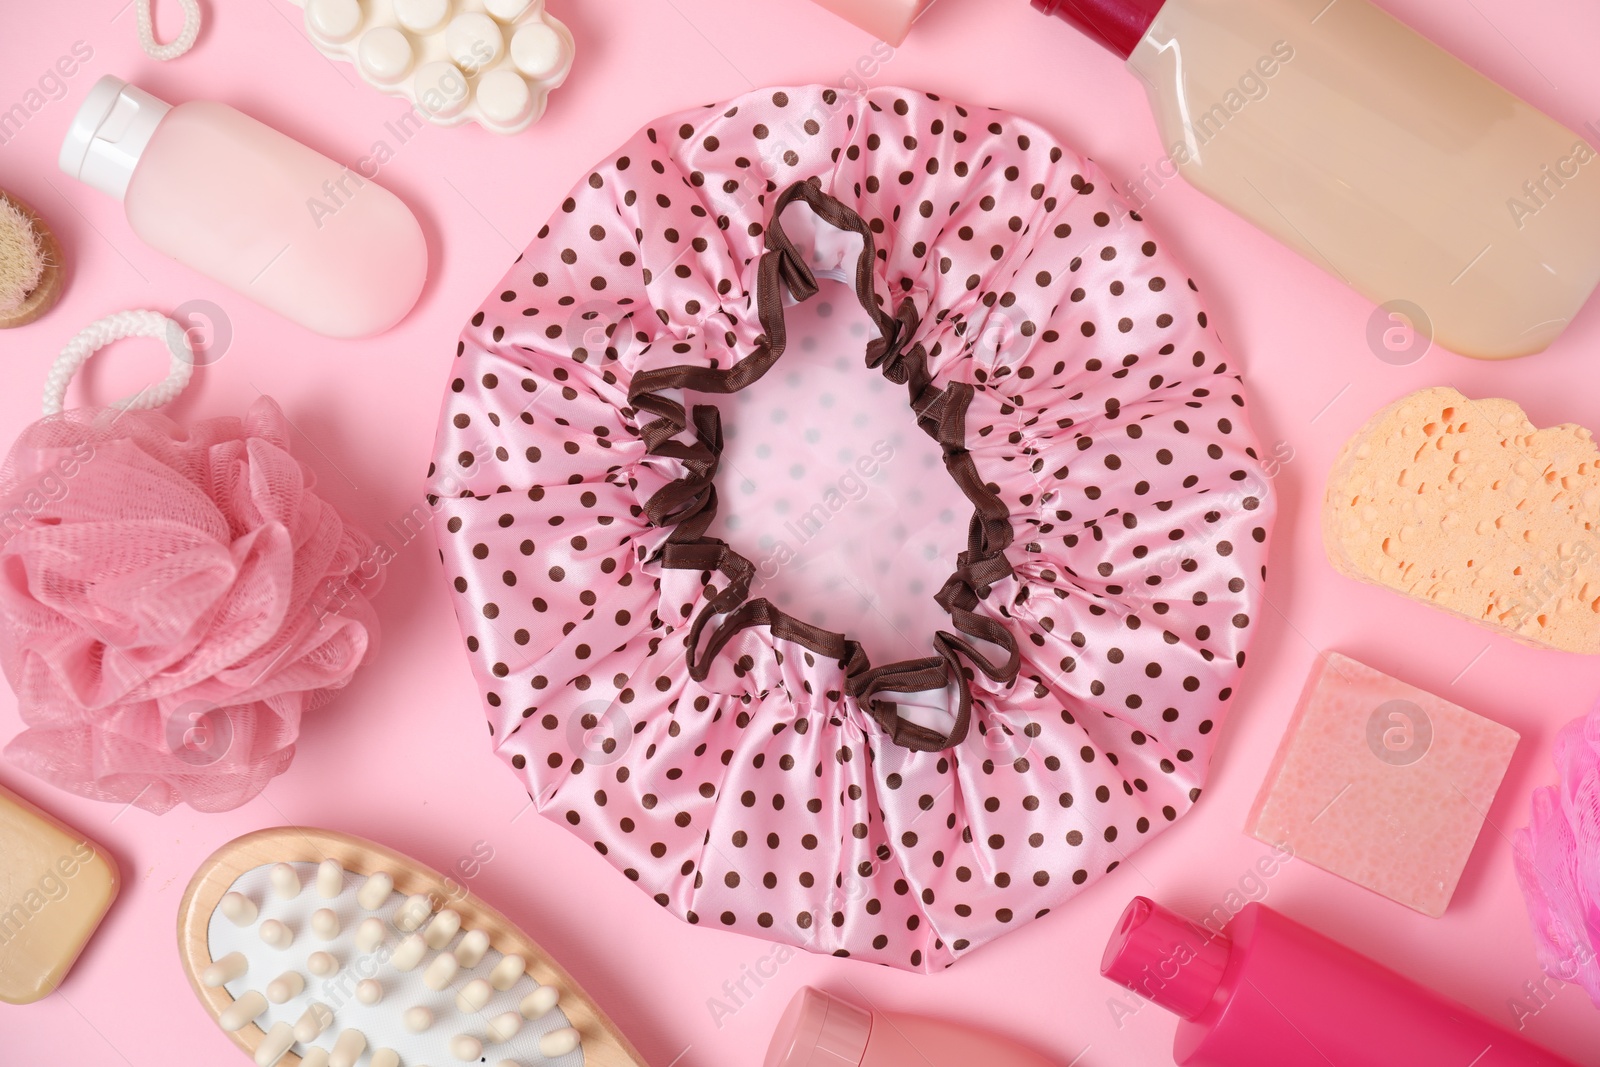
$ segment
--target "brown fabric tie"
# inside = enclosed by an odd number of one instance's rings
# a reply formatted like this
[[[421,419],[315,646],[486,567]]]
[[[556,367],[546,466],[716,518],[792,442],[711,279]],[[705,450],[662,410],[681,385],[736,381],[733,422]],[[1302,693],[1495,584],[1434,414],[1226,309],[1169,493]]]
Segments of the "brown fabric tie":
[[[880,305],[875,289],[875,245],[869,225],[855,212],[810,181],[792,183],[777,197],[771,210],[757,276],[757,313],[764,333],[751,353],[726,369],[677,365],[636,374],[629,398],[634,407],[655,417],[641,429],[648,454],[681,462],[685,473],[653,494],[644,507],[651,524],[672,530],[657,557],[663,567],[721,573],[728,583],[699,610],[685,643],[690,676],[704,682],[715,656],[744,628],[767,625],[774,638],[795,642],[841,664],[848,689],[894,744],[920,751],[939,751],[962,743],[972,720],[969,666],[994,681],[1011,683],[1020,669],[1016,639],[1004,626],[974,610],[993,585],[1013,573],[1004,553],[1014,538],[1005,504],[983,483],[965,443],[965,414],[974,392],[968,383],[954,382],[942,390],[934,385],[924,348],[909,342],[921,324],[919,313],[908,298],[891,312]],[[783,208],[802,199],[824,223],[859,234],[863,242],[855,273],[855,292],[879,331],[864,351],[866,365],[907,388],[909,404],[920,427],[941,445],[947,471],[974,508],[966,549],[935,599],[949,614],[956,633],[940,630],[931,639],[937,655],[873,667],[859,642],[796,619],[764,598],[748,599],[754,564],[722,540],[706,535],[718,507],[715,483],[724,443],[719,412],[714,405],[695,405],[690,412],[664,393],[673,389],[731,395],[760,379],[783,354],[787,343],[782,287],[798,302],[818,293],[818,281],[780,224]],[[946,735],[901,718],[896,703],[880,695],[953,688],[958,692],[955,724]],[[978,650],[972,638],[1000,648],[1005,654],[1000,662]],[[694,440],[677,439],[688,428]]]

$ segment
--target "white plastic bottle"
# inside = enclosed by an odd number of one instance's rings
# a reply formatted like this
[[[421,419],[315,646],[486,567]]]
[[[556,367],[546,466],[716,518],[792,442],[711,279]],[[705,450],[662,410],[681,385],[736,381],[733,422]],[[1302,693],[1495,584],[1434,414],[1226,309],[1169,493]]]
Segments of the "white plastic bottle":
[[[1064,19],[1126,59],[1130,70],[1144,81],[1167,156],[1165,178],[1177,173],[1378,304],[1414,304],[1429,318],[1437,341],[1462,355],[1498,360],[1541,351],[1560,335],[1600,281],[1600,156],[1595,146],[1365,0],[1032,0],[1035,7]],[[1138,201],[1151,193],[1144,174],[1132,182]]]
[[[398,198],[375,182],[224,104],[198,101],[172,106],[114,76],[103,77],[94,85],[76,115],[59,156],[64,172],[122,200],[131,228],[145,243],[321,335],[343,338],[369,336],[392,327],[413,307],[427,275],[427,245],[415,216]]]

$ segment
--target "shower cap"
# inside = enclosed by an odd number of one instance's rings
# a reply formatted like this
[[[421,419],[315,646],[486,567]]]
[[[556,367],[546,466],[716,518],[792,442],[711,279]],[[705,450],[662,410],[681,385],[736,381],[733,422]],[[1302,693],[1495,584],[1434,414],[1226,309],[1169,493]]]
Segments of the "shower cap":
[[[764,90],[653,122],[586,174],[464,329],[449,382],[428,489],[448,579],[496,749],[544,815],[571,830],[677,917],[816,951],[927,971],[1046,913],[1107,872],[1195,804],[1259,607],[1274,496],[1247,420],[1240,381],[1184,271],[1092,164],[1029,120],[894,87],[854,94],[817,86]],[[940,487],[962,503],[961,541],[922,598],[941,620],[906,659],[875,657],[846,614],[828,628],[757,591],[800,581],[718,517],[756,478],[724,461],[747,430],[737,407],[765,376],[792,412],[840,401],[793,385],[789,365],[806,358],[795,321],[831,285],[866,326],[847,359],[862,398],[876,385],[904,395],[888,422],[911,429],[942,470],[914,480],[879,463],[908,499]],[[857,555],[922,531],[885,524],[862,531]],[[778,435],[776,449],[802,449],[814,435]],[[857,521],[824,493],[832,525]]]

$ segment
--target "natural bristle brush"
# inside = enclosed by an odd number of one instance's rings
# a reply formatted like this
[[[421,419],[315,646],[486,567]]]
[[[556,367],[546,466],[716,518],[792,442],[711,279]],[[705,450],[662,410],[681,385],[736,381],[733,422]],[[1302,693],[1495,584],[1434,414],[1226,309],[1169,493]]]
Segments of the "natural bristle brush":
[[[64,272],[60,245],[51,230],[31,208],[17,197],[0,190],[0,329],[22,326],[35,320],[57,303],[64,288]]]
[[[635,1049],[557,962],[511,921],[444,876],[386,847],[345,834],[312,828],[280,827],[244,835],[221,848],[202,865],[186,890],[177,919],[181,956],[192,987],[214,1018],[261,1067],[440,1067],[471,1062],[503,1067],[645,1067]]]

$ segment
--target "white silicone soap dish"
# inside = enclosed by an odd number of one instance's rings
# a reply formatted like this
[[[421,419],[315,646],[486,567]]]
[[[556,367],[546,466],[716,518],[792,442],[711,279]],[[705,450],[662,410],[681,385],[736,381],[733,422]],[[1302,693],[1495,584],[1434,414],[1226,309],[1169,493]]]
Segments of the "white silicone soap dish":
[[[543,0],[291,0],[305,10],[306,30],[312,41],[326,56],[351,62],[365,80],[383,92],[411,100],[422,116],[437,125],[449,127],[473,120],[492,132],[509,134],[522,131],[543,114],[549,92],[563,83],[571,67],[576,45],[567,27],[545,11]]]

